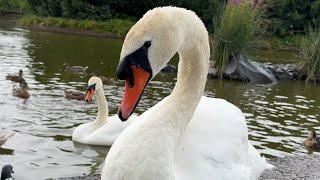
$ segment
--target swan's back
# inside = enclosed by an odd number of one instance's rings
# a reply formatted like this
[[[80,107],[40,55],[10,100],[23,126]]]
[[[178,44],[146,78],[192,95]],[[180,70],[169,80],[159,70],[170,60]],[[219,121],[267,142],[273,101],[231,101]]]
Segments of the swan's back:
[[[267,168],[267,164],[264,158],[261,158],[259,154],[253,146],[248,143],[248,132],[245,118],[241,110],[230,103],[222,99],[209,98],[203,96],[201,99],[192,119],[188,125],[179,146],[176,151],[175,160],[176,179],[181,180],[189,180],[200,179],[204,180],[217,178],[222,179],[257,179],[263,169]]]

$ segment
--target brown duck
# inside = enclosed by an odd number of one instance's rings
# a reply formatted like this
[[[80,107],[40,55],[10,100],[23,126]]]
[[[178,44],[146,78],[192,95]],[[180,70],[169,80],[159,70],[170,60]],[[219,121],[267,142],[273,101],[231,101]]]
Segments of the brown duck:
[[[83,100],[85,99],[85,95],[84,93],[70,90],[65,90],[65,97],[69,99]]]
[[[20,82],[25,81],[23,77],[22,78],[23,73],[24,72],[20,69],[18,73],[18,75],[14,75],[8,74],[6,77],[7,80],[10,80],[16,82]]]
[[[12,92],[13,96],[14,96],[26,99],[30,97],[30,95],[28,91],[27,92],[28,87],[27,83],[24,81],[23,80],[20,84],[20,87],[18,87],[14,86]]]
[[[302,143],[307,147],[311,148],[316,149],[320,148],[320,137],[318,137],[315,130],[311,130],[313,131],[309,131],[307,139]]]

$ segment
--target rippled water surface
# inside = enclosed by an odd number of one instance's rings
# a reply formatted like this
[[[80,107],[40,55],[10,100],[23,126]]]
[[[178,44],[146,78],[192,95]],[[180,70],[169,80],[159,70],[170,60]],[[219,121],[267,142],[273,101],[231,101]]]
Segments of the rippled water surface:
[[[57,177],[79,175],[86,173],[100,173],[108,148],[82,145],[73,143],[71,139],[72,130],[80,124],[94,120],[97,111],[96,104],[64,99],[64,89],[71,89],[83,90],[90,75],[79,76],[65,71],[66,64],[88,66],[88,71],[103,75],[109,78],[110,82],[104,86],[111,114],[115,113],[122,94],[123,83],[116,80],[114,75],[122,42],[118,40],[28,31],[0,21],[0,118],[1,124],[0,131],[16,133],[4,146],[0,147],[0,166],[9,163],[14,165],[16,179],[42,179],[46,177]],[[268,158],[293,154],[298,155],[309,153],[301,144],[311,126],[320,131],[319,124],[320,104],[319,87],[312,84],[307,85],[303,82],[285,81],[269,86],[254,85],[228,81],[208,80],[205,92],[206,96],[224,98],[241,108],[247,117],[251,142]],[[148,87],[136,112],[139,113],[145,111],[171,92],[175,82],[175,74],[160,74]],[[15,73],[22,68],[30,87],[31,96],[27,101],[11,96],[13,83],[4,79],[8,73]]]

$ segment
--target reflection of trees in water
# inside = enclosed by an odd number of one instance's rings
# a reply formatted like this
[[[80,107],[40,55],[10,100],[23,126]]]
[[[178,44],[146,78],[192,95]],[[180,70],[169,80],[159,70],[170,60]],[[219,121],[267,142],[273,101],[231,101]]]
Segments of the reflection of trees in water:
[[[250,134],[249,138],[254,141],[258,145],[260,149],[263,148],[267,154],[277,156],[282,152],[287,152],[295,154],[304,153],[308,152],[301,146],[302,139],[307,135],[308,127],[318,127],[319,121],[315,118],[319,118],[319,106],[320,96],[317,96],[317,86],[313,84],[305,84],[304,82],[296,81],[281,81],[275,85],[262,85],[246,84],[241,82],[214,80],[208,80],[206,91],[215,92],[215,97],[221,98],[225,99],[239,107],[246,114],[246,118]]]
[[[78,154],[82,156],[84,155],[86,151],[93,151],[98,154],[94,155],[94,157],[89,157],[92,159],[91,162],[89,175],[95,174],[99,172],[100,172],[105,160],[105,158],[110,148],[111,147],[99,146],[95,146],[82,144],[74,142],[73,141],[74,149],[74,153]]]
[[[71,73],[65,72],[66,65],[73,65],[88,66],[87,73],[93,72],[97,74],[102,74],[108,77],[115,77],[115,70],[118,63],[121,45],[121,40],[116,39],[98,38],[94,37],[78,36],[61,34],[34,32],[29,32],[26,36],[30,41],[30,45],[27,49],[29,54],[33,59],[35,71],[41,70],[41,73],[36,73],[36,79],[44,83],[49,78],[55,77],[57,73],[61,73],[60,77],[62,81],[70,81],[79,80],[87,76],[80,77],[77,75]]]
[[[13,155],[14,150],[10,149],[8,149],[0,147],[0,155]]]

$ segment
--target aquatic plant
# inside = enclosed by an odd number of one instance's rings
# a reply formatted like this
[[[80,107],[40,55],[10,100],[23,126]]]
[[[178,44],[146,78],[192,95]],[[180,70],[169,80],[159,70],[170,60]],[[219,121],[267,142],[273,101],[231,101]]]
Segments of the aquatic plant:
[[[240,54],[244,54],[246,49],[255,41],[255,33],[259,27],[260,21],[260,12],[258,8],[253,8],[249,1],[235,2],[233,1],[228,3],[224,11],[221,13],[220,18],[216,19],[214,27],[214,35],[213,51],[214,65],[221,77],[222,77],[222,73],[231,57],[234,57]]]
[[[302,75],[306,76],[307,81],[311,80],[315,81],[320,79],[320,31],[318,30],[314,32],[311,32],[307,35],[301,38],[301,43],[300,43],[298,56],[303,62],[302,71]]]

